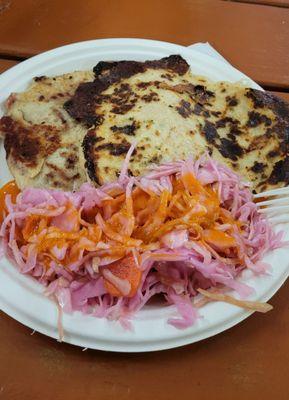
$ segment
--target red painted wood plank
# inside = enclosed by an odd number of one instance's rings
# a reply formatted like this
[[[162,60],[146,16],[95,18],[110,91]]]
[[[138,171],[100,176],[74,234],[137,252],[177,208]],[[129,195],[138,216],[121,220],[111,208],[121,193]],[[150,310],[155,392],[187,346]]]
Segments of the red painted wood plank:
[[[17,61],[2,59],[0,59],[0,73],[3,72],[9,68],[17,64]]]
[[[289,104],[289,93],[287,92],[277,92],[276,91],[272,92],[272,93],[282,98],[288,102]]]
[[[138,1],[130,0],[106,1],[105,6],[97,0],[72,0],[68,3],[64,0],[30,0],[10,1],[9,5],[0,14],[0,53],[29,56],[64,44],[88,39],[112,37],[138,37],[162,40],[188,45],[200,41],[208,41],[238,68],[262,84],[278,87],[289,87],[289,60],[288,53],[289,31],[289,9],[217,0],[154,0]]]
[[[262,5],[274,6],[278,7],[289,8],[289,0],[228,0],[237,2]]]

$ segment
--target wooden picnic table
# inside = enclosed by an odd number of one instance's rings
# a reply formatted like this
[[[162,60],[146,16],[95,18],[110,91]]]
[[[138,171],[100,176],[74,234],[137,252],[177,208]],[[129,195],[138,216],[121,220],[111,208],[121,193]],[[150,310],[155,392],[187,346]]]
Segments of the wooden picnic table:
[[[271,301],[275,310],[265,315],[254,315],[231,329],[210,339],[184,347],[167,351],[143,354],[117,354],[88,350],[83,352],[80,348],[61,343],[37,333],[31,336],[31,330],[2,313],[0,315],[0,399],[11,400],[32,400],[45,399],[64,400],[149,399],[166,400],[182,398],[225,400],[237,399],[287,400],[289,396],[289,282],[286,282]],[[138,37],[163,40],[185,45],[208,41],[234,65],[269,90],[273,91],[289,101],[289,0],[261,0],[233,1],[211,0],[147,0],[142,2],[130,0],[107,0],[103,2],[95,0],[46,0],[0,0],[0,72],[29,57],[51,48],[76,41],[110,37]]]

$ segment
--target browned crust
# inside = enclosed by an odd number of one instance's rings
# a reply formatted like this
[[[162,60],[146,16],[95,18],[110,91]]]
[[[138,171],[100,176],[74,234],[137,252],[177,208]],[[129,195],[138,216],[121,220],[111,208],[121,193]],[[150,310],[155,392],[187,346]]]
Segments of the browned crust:
[[[73,118],[84,123],[88,126],[99,125],[103,119],[102,115],[97,115],[95,111],[98,104],[102,101],[101,94],[111,85],[131,77],[136,74],[145,72],[148,69],[162,69],[174,72],[180,75],[184,75],[188,70],[189,66],[185,60],[180,55],[173,55],[157,60],[141,62],[133,61],[103,62],[98,63],[94,69],[95,77],[95,81],[80,84],[72,98],[64,104],[64,107]],[[122,113],[133,107],[133,103],[114,108],[117,113]]]
[[[264,148],[266,144],[271,138],[276,137],[278,145],[276,149],[267,153],[267,158],[273,166],[272,174],[265,181],[261,182],[261,186],[267,183],[275,185],[282,184],[289,185],[289,160],[288,156],[289,150],[289,104],[282,99],[270,93],[254,89],[246,89],[246,95],[253,103],[253,110],[248,111],[248,118],[245,126],[241,126],[238,121],[229,117],[224,117],[220,119],[214,124],[206,119],[202,132],[208,143],[209,149],[212,146],[218,149],[222,156],[236,162],[248,152]],[[237,143],[237,136],[241,134],[244,130],[257,127],[262,124],[266,130],[263,136],[259,136],[252,140],[248,149],[244,149]],[[256,174],[261,174],[266,166],[257,162],[250,170]],[[220,138],[218,134],[218,128],[224,128],[227,124],[231,132],[224,138]],[[193,87],[182,87],[182,84],[170,89],[179,91],[184,90],[192,93]],[[273,121],[267,116],[262,113],[262,109],[270,109],[274,115]],[[198,114],[202,114],[203,104],[198,101]],[[228,97],[226,99],[228,106],[232,107],[232,98]],[[234,107],[237,101],[233,101]],[[278,159],[274,163],[275,156]]]
[[[205,117],[205,123],[202,129],[202,132],[211,151],[211,146],[217,149],[223,157],[235,162],[244,157],[246,153],[264,147],[267,141],[272,137],[277,137],[278,148],[276,150],[274,156],[270,150],[268,157],[268,162],[273,163],[273,170],[271,175],[259,185],[266,183],[277,185],[282,183],[288,185],[289,181],[288,165],[289,161],[287,156],[289,148],[289,108],[287,103],[277,97],[262,91],[251,89],[246,89],[247,96],[252,99],[254,108],[255,109],[248,112],[248,119],[244,126],[241,126],[239,121],[229,117],[220,118],[215,124],[207,119],[210,115],[206,111],[207,102],[213,94],[207,91],[202,87],[196,87],[192,85],[184,85],[170,86],[166,84],[160,84],[164,89],[173,90],[179,92],[185,92],[193,96],[197,96],[199,100],[194,110],[190,108],[190,104],[182,100],[176,110],[185,118],[189,117],[192,113],[201,114]],[[98,184],[101,184],[101,179],[98,175],[97,166],[98,150],[106,149],[111,155],[119,155],[127,151],[129,147],[122,144],[116,145],[109,143],[101,144],[97,148],[93,145],[96,138],[91,138],[89,134],[85,139],[84,146],[85,151],[86,165],[91,179]],[[237,137],[245,130],[256,127],[262,123],[266,129],[266,133],[252,141],[248,149],[244,149],[238,144]],[[118,127],[113,126],[111,131],[126,134],[134,134],[135,127],[133,123],[131,126]],[[226,138],[221,138],[218,133],[218,128],[228,126],[230,132]],[[263,108],[271,109],[275,115],[273,120],[261,113]],[[266,165],[262,165],[262,169],[260,165],[256,165],[250,170],[257,175],[261,174]],[[228,97],[227,102],[231,103],[232,99]],[[283,161],[280,161],[280,157],[283,157]]]
[[[176,108],[177,112],[184,118],[188,118],[193,112],[193,110],[191,108],[191,104],[188,102],[184,100],[181,100],[179,104]]]
[[[24,126],[10,117],[5,116],[0,119],[0,131],[5,135],[4,144],[7,159],[10,155],[15,162],[20,162],[24,164],[28,167],[35,167],[37,164],[41,156],[47,156],[53,153],[60,145],[60,140],[59,131],[52,126],[44,125],[34,125],[28,128]]]
[[[97,161],[99,157],[98,152],[105,150],[111,155],[116,156],[120,156],[127,153],[130,147],[130,143],[124,140],[120,143],[106,143],[102,144],[101,142],[104,138],[97,137],[97,130],[90,129],[87,133],[84,138],[82,145],[85,159],[85,167],[87,171],[89,178],[98,185],[102,185],[103,183],[99,173],[97,165]],[[96,144],[99,143],[99,145]]]
[[[94,153],[94,148],[95,144],[104,139],[96,137],[95,131],[92,129],[88,131],[83,140],[82,146],[84,154],[85,162],[85,167],[88,174],[89,178],[97,184],[99,185],[101,184],[97,176],[96,171],[95,165],[96,165]]]
[[[289,184],[289,156],[287,155],[284,160],[281,160],[275,163],[273,170],[268,180],[269,183],[275,185],[281,182],[284,182],[286,186]]]
[[[248,89],[246,96],[251,99],[253,103],[255,108],[262,108],[267,107],[271,109],[275,114],[279,116],[279,118],[283,118],[288,119],[289,111],[289,104],[284,100],[277,96],[273,94],[268,92],[255,89]]]
[[[124,134],[130,136],[134,136],[136,132],[140,125],[138,122],[134,121],[131,124],[123,126],[117,126],[115,125],[110,128],[113,133],[119,133]]]
[[[159,87],[179,93],[187,93],[193,100],[197,101],[198,104],[202,105],[209,104],[210,99],[215,96],[214,93],[206,89],[204,85],[194,85],[190,83],[186,84],[170,85],[164,82],[161,82],[159,86]]]
[[[289,104],[281,98],[270,93],[253,89],[249,89],[246,96],[251,99],[255,108],[261,109],[264,108],[268,108],[272,110],[275,116],[274,127],[274,131],[277,135],[279,140],[279,148],[277,151],[277,155],[284,157],[282,160],[275,162],[272,172],[267,182],[270,184],[278,185],[280,183],[287,185],[289,184],[289,108]],[[272,134],[271,121],[267,118],[261,118],[256,112],[252,121],[252,113],[249,117],[249,123],[255,125],[262,122],[268,127],[264,140],[269,140]],[[268,154],[269,159],[272,155]]]

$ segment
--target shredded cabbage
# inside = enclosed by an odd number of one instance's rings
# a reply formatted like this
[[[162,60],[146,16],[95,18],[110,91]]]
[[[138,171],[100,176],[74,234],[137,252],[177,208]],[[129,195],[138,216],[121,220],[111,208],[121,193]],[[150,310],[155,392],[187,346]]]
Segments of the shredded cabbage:
[[[119,320],[123,326],[130,327],[130,317],[147,304],[154,295],[161,294],[167,303],[175,305],[177,316],[167,322],[181,329],[192,325],[199,316],[198,307],[208,301],[201,295],[211,299],[227,301],[239,305],[251,306],[249,302],[235,301],[229,296],[218,294],[213,290],[235,290],[243,300],[254,290],[237,279],[245,268],[257,275],[268,271],[268,265],[261,261],[265,253],[282,245],[282,232],[275,233],[264,216],[258,213],[248,184],[242,182],[238,175],[206,155],[195,161],[191,160],[166,163],[152,169],[144,176],[138,178],[130,177],[127,172],[132,148],[127,156],[118,181],[95,188],[88,183],[75,192],[29,188],[20,193],[14,203],[6,195],[6,213],[0,229],[5,254],[11,258],[22,273],[31,275],[46,287],[46,294],[56,298],[61,308],[66,312],[77,310],[99,317]],[[270,307],[261,307],[262,312]]]

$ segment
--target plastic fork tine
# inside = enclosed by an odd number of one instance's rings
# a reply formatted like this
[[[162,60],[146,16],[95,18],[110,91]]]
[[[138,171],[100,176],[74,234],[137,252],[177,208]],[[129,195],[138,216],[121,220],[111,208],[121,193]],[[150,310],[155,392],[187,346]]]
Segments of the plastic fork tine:
[[[263,214],[267,214],[279,212],[281,213],[285,211],[289,211],[289,204],[286,205],[276,206],[265,208],[258,209],[258,212]]]
[[[270,223],[275,224],[284,223],[288,223],[289,221],[289,215],[274,215],[276,216],[269,217],[269,219]]]
[[[279,195],[284,195],[288,194],[289,197],[289,187],[282,187],[284,188],[275,189],[268,191],[262,192],[254,195],[253,197],[256,199],[257,198],[267,197]]]
[[[289,194],[288,197],[284,197],[272,199],[256,203],[258,207],[265,206],[276,205],[289,204]]]

